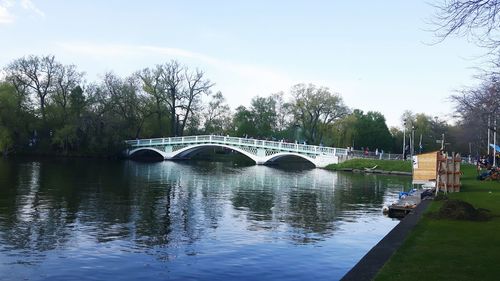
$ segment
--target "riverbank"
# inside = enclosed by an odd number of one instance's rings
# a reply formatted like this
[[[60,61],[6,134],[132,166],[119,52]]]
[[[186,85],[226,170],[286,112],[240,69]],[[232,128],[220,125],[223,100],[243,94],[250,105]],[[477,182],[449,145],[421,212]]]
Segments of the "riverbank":
[[[462,188],[460,193],[453,193],[448,195],[450,199],[459,199],[470,203],[476,208],[488,209],[492,218],[488,221],[464,221],[441,219],[435,219],[430,214],[437,212],[442,205],[444,201],[433,201],[422,218],[406,238],[403,244],[392,256],[376,276],[374,280],[497,280],[500,275],[500,269],[496,263],[500,258],[498,247],[500,243],[500,216],[500,183],[480,181],[476,180],[476,172],[474,166],[465,166],[461,169],[464,173],[462,180]]]
[[[352,159],[341,163],[328,165],[326,168],[327,170],[340,171],[364,172],[371,173],[396,174],[403,175],[411,175],[412,169],[410,161],[396,160],[388,160],[366,159]]]

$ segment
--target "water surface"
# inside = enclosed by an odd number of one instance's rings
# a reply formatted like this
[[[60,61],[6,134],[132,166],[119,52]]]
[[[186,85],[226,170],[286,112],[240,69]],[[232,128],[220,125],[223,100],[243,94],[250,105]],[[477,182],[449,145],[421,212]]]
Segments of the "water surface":
[[[319,169],[303,170],[255,166],[241,167],[228,163],[192,162],[168,162],[148,163],[66,159],[62,160],[0,160],[0,280],[314,280],[335,280],[340,278],[373,246],[399,222],[381,215],[382,206],[395,200],[399,191],[409,185],[409,178],[404,177],[331,172]]]

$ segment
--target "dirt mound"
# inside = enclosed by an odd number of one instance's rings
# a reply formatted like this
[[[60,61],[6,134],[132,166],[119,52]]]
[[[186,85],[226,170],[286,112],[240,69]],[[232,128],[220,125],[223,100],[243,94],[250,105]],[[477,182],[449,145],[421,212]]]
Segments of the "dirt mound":
[[[478,221],[482,221],[490,219],[489,210],[479,208],[479,209],[474,208],[471,204],[460,200],[446,200],[443,204],[439,210],[437,214],[437,218],[444,219],[467,220]]]

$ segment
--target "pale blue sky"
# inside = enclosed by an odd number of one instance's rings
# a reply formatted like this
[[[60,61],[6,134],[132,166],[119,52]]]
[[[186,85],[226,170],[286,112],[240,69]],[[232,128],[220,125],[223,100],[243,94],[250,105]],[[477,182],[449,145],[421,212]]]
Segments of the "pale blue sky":
[[[14,59],[29,54],[54,54],[60,62],[76,64],[86,74],[87,81],[95,81],[109,70],[125,76],[137,70],[175,59],[193,68],[198,67],[216,84],[215,90],[221,90],[232,107],[249,104],[251,98],[257,95],[263,96],[279,91],[288,91],[292,85],[303,82],[329,87],[332,91],[340,93],[349,107],[377,111],[385,115],[389,126],[400,126],[399,118],[405,109],[448,119],[453,107],[447,100],[456,88],[477,84],[473,77],[477,71],[473,69],[485,59],[478,58],[486,52],[462,38],[453,38],[437,45],[430,45],[435,39],[427,23],[435,9],[423,1],[227,1],[123,1],[83,0],[79,1],[51,0],[0,0],[0,68]]]

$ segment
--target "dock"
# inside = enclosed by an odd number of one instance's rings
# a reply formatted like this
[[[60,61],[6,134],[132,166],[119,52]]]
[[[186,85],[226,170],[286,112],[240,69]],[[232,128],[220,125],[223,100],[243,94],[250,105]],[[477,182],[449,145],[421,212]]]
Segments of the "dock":
[[[422,200],[433,197],[433,193],[432,189],[413,189],[407,192],[400,192],[400,195],[398,201],[390,205],[386,211],[389,217],[394,218],[403,218],[420,204]]]

